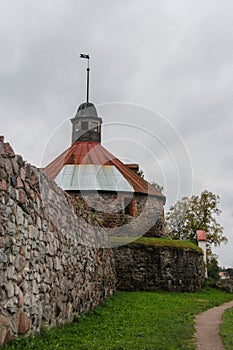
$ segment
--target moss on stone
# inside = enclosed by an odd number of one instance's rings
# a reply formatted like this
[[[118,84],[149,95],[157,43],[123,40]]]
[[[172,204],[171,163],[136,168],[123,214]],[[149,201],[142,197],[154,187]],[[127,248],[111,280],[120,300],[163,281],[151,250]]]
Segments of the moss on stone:
[[[124,241],[122,238],[119,238],[119,242],[120,240],[123,245],[124,242],[129,245],[138,245],[150,247],[168,247],[181,249],[188,250],[194,250],[199,252],[202,253],[202,249],[193,243],[189,241],[174,240],[163,238],[145,237],[141,237],[133,241],[129,237],[124,237]]]

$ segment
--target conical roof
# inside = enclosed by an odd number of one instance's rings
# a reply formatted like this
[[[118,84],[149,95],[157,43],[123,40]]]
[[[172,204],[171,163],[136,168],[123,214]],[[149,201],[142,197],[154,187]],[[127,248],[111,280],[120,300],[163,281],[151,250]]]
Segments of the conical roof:
[[[53,179],[65,190],[97,190],[120,191],[133,192],[141,194],[150,195],[162,198],[165,203],[165,197],[155,188],[129,168],[113,155],[98,142],[77,141],[72,146],[53,161],[45,168],[43,170],[49,177]],[[74,178],[79,178],[78,181]]]

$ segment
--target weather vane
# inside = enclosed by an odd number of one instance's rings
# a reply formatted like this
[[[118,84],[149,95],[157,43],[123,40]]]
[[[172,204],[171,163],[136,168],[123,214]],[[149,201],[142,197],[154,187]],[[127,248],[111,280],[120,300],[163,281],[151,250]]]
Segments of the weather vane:
[[[90,70],[89,65],[89,60],[90,58],[88,54],[80,54],[80,58],[88,59],[87,60],[87,102],[89,102],[89,74]]]

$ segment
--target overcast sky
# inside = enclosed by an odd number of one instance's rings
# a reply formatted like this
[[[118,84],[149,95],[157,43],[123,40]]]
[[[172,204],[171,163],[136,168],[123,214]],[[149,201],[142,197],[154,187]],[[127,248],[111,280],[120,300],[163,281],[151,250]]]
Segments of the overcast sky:
[[[233,0],[155,0],[114,0],[0,0],[1,9],[0,14],[0,132],[11,144],[16,152],[36,166],[44,165],[70,145],[70,119],[74,114],[79,104],[85,100],[86,61],[78,58],[81,52],[90,54],[91,60],[91,101],[95,103],[104,121],[103,143],[112,153],[126,161],[139,162],[148,180],[157,182],[164,186],[167,199],[167,208],[183,195],[199,194],[204,188],[220,195],[222,213],[219,219],[230,242],[216,250],[221,266],[233,266],[233,203],[232,190],[233,168],[233,20]]]

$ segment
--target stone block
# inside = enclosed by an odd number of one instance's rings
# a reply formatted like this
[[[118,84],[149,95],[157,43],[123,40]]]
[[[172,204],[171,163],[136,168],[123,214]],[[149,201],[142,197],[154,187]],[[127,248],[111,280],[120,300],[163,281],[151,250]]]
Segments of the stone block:
[[[6,279],[5,272],[1,267],[0,271],[0,285],[1,289],[2,287],[6,282]],[[1,266],[1,263],[0,265]]]
[[[17,185],[17,179],[15,175],[11,175],[10,178],[10,183],[12,187],[13,185],[14,189]]]
[[[3,345],[5,343],[5,339],[6,337],[7,331],[6,327],[0,325],[0,345]]]
[[[36,176],[34,172],[32,172],[31,177],[31,181],[30,182],[31,186],[34,186],[36,183],[36,179],[37,181]]]
[[[6,158],[4,163],[6,172],[10,175],[12,175],[13,171],[13,169],[12,164],[10,159]]]
[[[14,295],[17,296],[19,295],[20,289],[16,283],[14,286]]]
[[[16,191],[12,186],[8,186],[7,189],[7,193],[12,200],[15,201],[16,197]]]
[[[8,260],[8,256],[7,255],[4,251],[5,250],[1,250],[0,253],[0,259],[1,263],[6,264],[7,264]]]
[[[20,176],[18,176],[17,179],[17,189],[23,189],[24,188],[24,184]]]
[[[20,286],[22,284],[23,278],[22,274],[18,274],[17,279],[17,285]]]
[[[8,142],[6,143],[4,143],[4,151],[6,156],[11,157],[15,157],[15,154],[12,148]]]
[[[12,158],[11,160],[14,174],[17,175],[19,172],[19,167],[16,157]]]
[[[2,315],[0,315],[0,328],[1,326],[5,327],[9,327],[10,325],[9,319],[6,317]]]
[[[19,247],[15,244],[14,243],[11,249],[12,253],[14,256],[18,254],[19,252]]]
[[[26,306],[30,306],[32,303],[31,299],[32,299],[30,295],[29,294],[25,294],[24,297],[24,303]]]
[[[6,274],[6,275],[9,281],[10,280],[17,281],[17,276],[16,274],[14,265],[10,265],[7,267]]]
[[[17,333],[20,334],[24,334],[30,329],[31,323],[30,318],[21,310],[20,309],[17,313],[17,327],[16,325]]]
[[[12,236],[13,235],[15,235],[17,230],[16,224],[10,221],[7,221],[5,228],[6,229],[6,233]]]
[[[26,252],[25,246],[20,246],[19,253],[20,254],[24,256],[25,256]]]
[[[26,260],[25,259],[22,255],[18,255],[15,260],[15,268],[17,272],[21,272],[24,268],[26,264]]]
[[[16,307],[14,298],[10,298],[12,299],[7,300],[5,304],[4,305],[4,309],[6,309],[10,314],[14,315],[17,311],[17,305]]]
[[[5,286],[5,287],[7,298],[12,298],[14,295],[14,284],[12,283],[7,283]]]
[[[20,168],[20,177],[24,182],[25,180],[25,170],[23,166],[23,160]]]
[[[34,280],[32,282],[32,293],[34,294],[38,294],[39,292],[39,290],[37,282]]]
[[[1,188],[3,191],[7,191],[7,184],[5,180],[3,179],[1,182]]]
[[[0,232],[0,236],[4,236],[5,234],[5,232],[3,226],[1,226],[2,225],[0,222]]]
[[[24,204],[26,200],[26,195],[24,190],[22,189],[17,189],[16,192],[16,199],[19,203]]]

